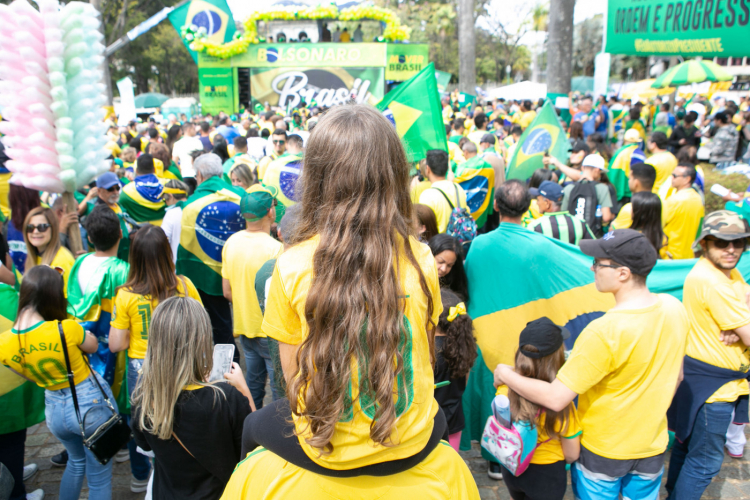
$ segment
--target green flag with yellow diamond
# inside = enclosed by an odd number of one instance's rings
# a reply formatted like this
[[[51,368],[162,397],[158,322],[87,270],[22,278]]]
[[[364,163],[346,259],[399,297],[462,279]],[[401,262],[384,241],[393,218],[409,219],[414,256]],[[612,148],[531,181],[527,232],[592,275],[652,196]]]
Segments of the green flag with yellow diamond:
[[[530,178],[534,171],[540,168],[544,168],[543,160],[545,155],[551,155],[563,163],[567,163],[569,154],[570,144],[565,132],[562,128],[556,112],[551,102],[547,100],[541,110],[520,137],[512,154],[506,173],[506,178],[524,181]]]
[[[377,106],[387,118],[395,123],[398,134],[402,139],[409,161],[414,162],[424,159],[428,150],[437,149],[447,151],[447,142],[444,123],[442,117],[442,108],[436,82],[434,64],[430,64],[412,78],[387,94]]]

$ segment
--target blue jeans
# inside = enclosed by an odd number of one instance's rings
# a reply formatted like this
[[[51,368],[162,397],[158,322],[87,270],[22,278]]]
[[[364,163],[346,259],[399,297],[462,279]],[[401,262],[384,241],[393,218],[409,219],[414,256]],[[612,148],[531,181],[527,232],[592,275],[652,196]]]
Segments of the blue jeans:
[[[724,448],[727,430],[731,421],[735,403],[717,402],[703,405],[697,415],[690,437],[683,444],[676,440],[672,452],[670,461],[666,488],[669,494],[668,499],[691,500],[696,500],[700,499],[704,491],[720,470],[724,457]]]
[[[112,495],[111,486],[113,465],[111,461],[106,465],[101,465],[90,451],[84,447],[79,425],[76,415],[70,388],[53,391],[45,390],[46,416],[46,423],[51,432],[66,447],[69,457],[60,485],[59,496],[60,500],[78,500],[85,475],[87,480],[90,500],[110,500]],[[76,385],[77,397],[86,435],[90,436],[95,430],[111,416],[111,412],[104,401],[101,392],[91,377]],[[115,410],[117,410],[117,405],[108,385],[100,376],[96,375]]]
[[[128,447],[130,459],[131,470],[132,476],[139,480],[146,480],[149,476],[151,468],[148,457],[142,454],[137,452],[137,445],[132,438],[128,443]],[[127,382],[128,386],[128,394],[132,399],[132,394],[137,384],[139,373],[143,364],[144,359],[138,359],[128,358]],[[129,426],[131,422],[130,415],[126,415]]]
[[[263,401],[265,394],[265,386],[267,378],[272,381],[274,374],[273,364],[269,354],[267,338],[263,337],[249,338],[241,334],[240,341],[245,357],[246,371],[246,381],[254,401],[256,409],[261,409],[263,405]],[[279,396],[271,383],[273,401],[279,399]]]

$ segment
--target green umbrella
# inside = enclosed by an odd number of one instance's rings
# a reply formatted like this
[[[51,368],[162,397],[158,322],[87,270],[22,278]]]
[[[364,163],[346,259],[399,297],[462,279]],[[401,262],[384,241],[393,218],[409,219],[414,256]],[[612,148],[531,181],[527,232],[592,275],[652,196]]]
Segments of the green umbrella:
[[[689,60],[665,71],[661,76],[660,75],[650,87],[657,88],[673,87],[695,83],[699,83],[709,81],[731,81],[734,77],[721,67],[711,61],[701,60]]]
[[[155,93],[149,92],[150,93],[145,93],[135,96],[134,102],[136,108],[153,108],[161,106],[169,97],[163,94],[159,93]]]

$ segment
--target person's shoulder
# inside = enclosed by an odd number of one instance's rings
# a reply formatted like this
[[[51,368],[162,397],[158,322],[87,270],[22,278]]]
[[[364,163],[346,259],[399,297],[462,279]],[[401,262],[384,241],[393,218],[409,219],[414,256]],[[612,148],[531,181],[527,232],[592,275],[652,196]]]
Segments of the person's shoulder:
[[[692,287],[709,287],[721,283],[723,274],[717,270],[706,258],[699,258],[698,261],[688,273],[685,280],[684,289],[689,289]]]

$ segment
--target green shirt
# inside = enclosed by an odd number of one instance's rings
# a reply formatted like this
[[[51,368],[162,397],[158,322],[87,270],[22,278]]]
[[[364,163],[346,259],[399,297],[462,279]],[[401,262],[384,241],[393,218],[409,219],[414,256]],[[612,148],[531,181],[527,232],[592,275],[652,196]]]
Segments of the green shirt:
[[[582,220],[572,216],[566,211],[550,213],[544,214],[541,218],[533,220],[528,226],[529,229],[560,241],[577,246],[582,239],[595,239],[587,224]]]

